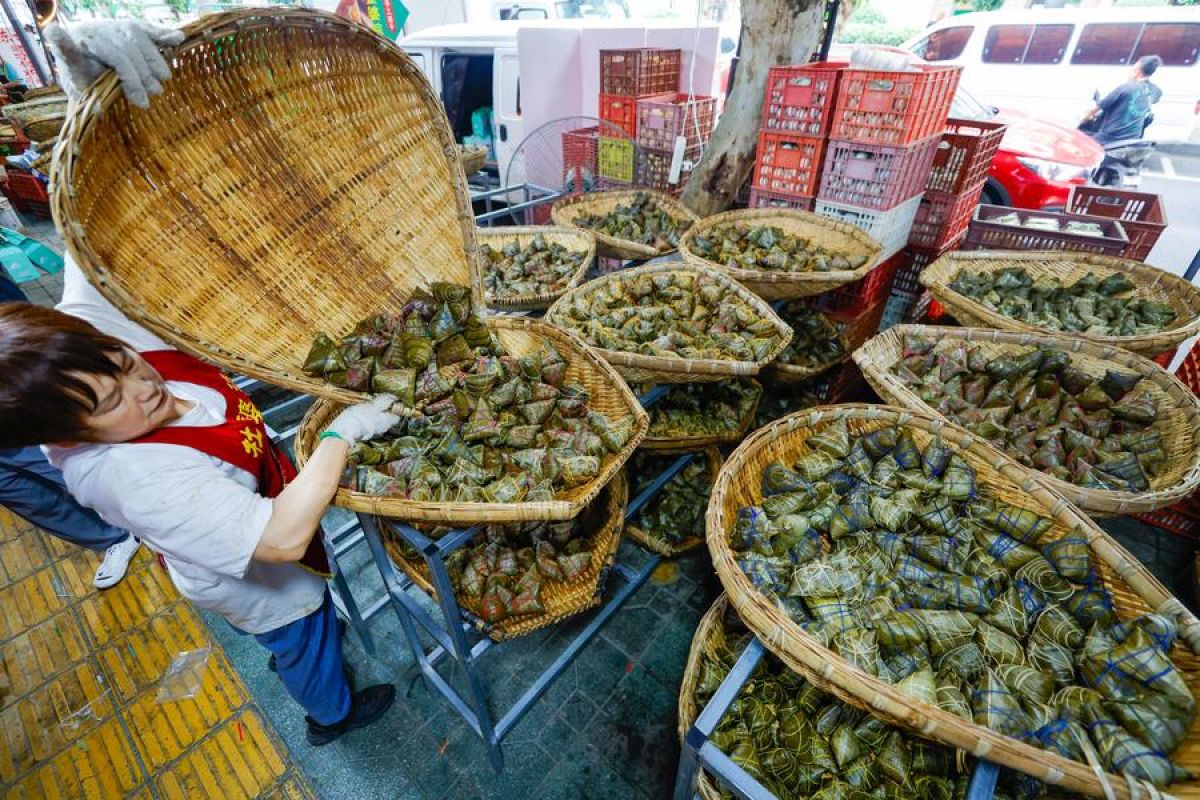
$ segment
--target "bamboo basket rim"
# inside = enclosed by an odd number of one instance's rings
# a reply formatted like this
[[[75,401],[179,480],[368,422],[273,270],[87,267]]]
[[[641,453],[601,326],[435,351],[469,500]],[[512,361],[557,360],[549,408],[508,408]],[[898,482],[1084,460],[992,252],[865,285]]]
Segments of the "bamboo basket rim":
[[[1178,623],[1180,635],[1194,653],[1200,654],[1200,622],[1131,555],[1067,501],[968,432],[927,413],[890,406],[847,404],[802,410],[758,429],[730,455],[714,487],[707,514],[707,541],[716,572],[740,618],[771,652],[805,677],[829,688],[841,699],[914,733],[1025,773],[1066,790],[1103,798],[1110,789],[1118,800],[1132,800],[1124,777],[1094,772],[1092,767],[1023,743],[924,702],[856,668],[812,637],[754,588],[737,564],[727,537],[733,521],[725,519],[724,503],[733,478],[758,450],[776,441],[840,420],[861,420],[917,429],[929,435],[939,434],[953,447],[993,467],[999,478],[1024,490],[1027,501],[1021,505],[1032,508],[1088,542],[1093,558],[1128,586],[1139,601]],[[1178,644],[1171,654],[1174,661],[1186,655]]]
[[[628,281],[645,274],[691,272],[697,275],[709,275],[750,305],[760,316],[772,322],[780,336],[779,344],[761,361],[741,361],[710,359],[675,359],[616,351],[589,345],[607,361],[619,369],[624,368],[655,374],[662,377],[660,382],[688,382],[687,376],[753,377],[764,367],[774,361],[791,340],[793,331],[764,300],[726,275],[712,269],[673,262],[664,264],[648,265],[617,271],[597,278],[567,292],[548,309],[544,319],[566,329],[559,321],[564,306],[578,296],[588,294],[612,282]]]
[[[899,325],[877,335],[853,353],[853,357],[868,382],[886,402],[903,407],[916,409],[945,420],[953,426],[957,423],[933,409],[895,376],[894,367],[898,363],[904,335],[933,336],[937,348],[943,342],[989,343],[1002,345],[1011,350],[1050,345],[1072,354],[1107,362],[1115,366],[1135,372],[1161,389],[1174,404],[1169,410],[1187,417],[1186,429],[1191,435],[1190,462],[1174,482],[1156,489],[1152,487],[1157,479],[1151,479],[1151,491],[1143,492],[1090,489],[1053,477],[1033,467],[1019,466],[1085,511],[1104,514],[1126,514],[1146,512],[1172,505],[1193,493],[1200,484],[1200,399],[1180,381],[1153,361],[1121,348],[1067,336],[1043,333],[1035,334],[986,329],[912,325]],[[986,443],[1003,454],[1002,448]]]
[[[371,495],[339,487],[330,503],[353,511],[401,520],[464,524],[567,520],[576,517],[623,468],[625,463],[640,444],[648,425],[648,415],[629,387],[611,367],[573,333],[541,321],[524,317],[493,316],[485,319],[489,327],[530,332],[551,340],[569,362],[577,358],[606,379],[616,397],[622,401],[633,422],[632,435],[622,450],[603,461],[598,475],[569,497],[559,497],[551,501],[507,503],[427,502]],[[302,469],[317,444],[319,434],[337,410],[329,400],[322,398],[310,406],[301,422],[294,441],[297,464]]]
[[[766,291],[772,298],[809,296],[822,293],[861,279],[879,265],[883,246],[863,230],[848,223],[798,209],[773,209],[737,209],[706,217],[692,226],[681,238],[679,249],[685,262],[712,268],[725,272],[740,283]],[[834,232],[864,251],[868,259],[863,265],[855,269],[824,272],[791,272],[733,267],[713,261],[692,251],[693,238],[720,226],[735,225],[740,223],[761,224],[772,223],[789,233],[820,229]]]
[[[996,251],[951,251],[934,260],[918,276],[919,282],[954,315],[963,315],[963,324],[1032,333],[1058,333],[1153,355],[1177,345],[1200,332],[1200,288],[1163,269],[1130,259],[1093,253],[1060,251]],[[1160,288],[1177,314],[1174,326],[1154,333],[1123,336],[1100,335],[1050,330],[1008,317],[952,289],[950,285],[958,271],[970,264],[971,270],[993,272],[1011,266],[1025,266],[1027,273],[1036,278],[1043,270],[1037,265],[1048,260],[1085,263],[1100,276],[1121,273],[1135,283],[1134,295],[1144,295],[1147,289]]]
[[[740,420],[737,428],[726,433],[718,434],[707,434],[702,436],[652,437],[648,429],[647,434],[639,449],[664,453],[697,451],[713,446],[739,441],[747,434],[752,427],[763,392],[763,385],[755,378],[744,378],[740,380],[750,383],[756,394],[747,414]],[[652,417],[653,406],[650,411]]]
[[[700,220],[699,216],[676,198],[664,192],[651,189],[624,189],[618,190],[586,193],[560,199],[552,205],[551,214],[554,223],[590,231],[595,236],[600,247],[617,256],[632,259],[648,259],[668,255],[679,248],[658,250],[642,244],[622,239],[575,224],[574,219],[583,212],[595,213],[612,210],[616,205],[633,199],[638,195],[649,195],[657,205],[664,207],[672,217],[692,220],[693,226]]]
[[[695,548],[705,542],[703,535],[684,538],[674,545],[636,525],[635,520],[640,516],[640,512],[625,525],[625,532],[640,545],[653,552],[666,557],[672,557]],[[718,448],[710,446],[696,452],[696,455],[703,455],[707,460],[710,485],[714,485],[724,460]],[[672,453],[661,451],[646,451],[648,456],[670,458]]]
[[[690,645],[679,691],[677,711],[678,734],[680,743],[685,742],[687,734],[701,711],[694,702],[705,648],[716,625],[722,624],[729,605],[727,594],[722,591],[699,620]],[[697,775],[697,788],[702,800],[719,800],[720,796],[707,771],[701,767]]]
[[[565,293],[579,285],[594,262],[596,250],[596,237],[588,231],[577,227],[556,225],[531,225],[477,229],[476,239],[479,246],[480,274],[485,283],[483,291],[487,308],[511,311],[537,310],[546,308]],[[490,244],[489,240],[516,239],[521,242],[523,237],[539,234],[557,241],[569,250],[578,251],[575,245],[582,244],[584,256],[579,267],[562,290],[555,292],[526,294],[500,299],[489,293],[486,287],[486,277],[489,269],[483,249],[483,244]]]
[[[604,501],[603,528],[589,536],[593,543],[602,543],[592,554],[592,560],[587,573],[592,577],[572,583],[560,582],[568,591],[593,583],[589,596],[579,599],[556,612],[547,611],[510,617],[495,623],[488,623],[464,606],[460,605],[471,625],[481,634],[497,642],[507,641],[559,623],[598,605],[601,599],[608,571],[614,562],[620,544],[628,498],[628,483],[621,471],[601,491],[594,502]],[[423,563],[405,558],[394,541],[395,533],[382,534],[393,541],[385,541],[385,548],[394,565],[413,581],[430,598],[436,599],[436,590]],[[380,517],[379,522],[383,529],[391,528],[389,519]]]
[[[160,309],[147,308],[127,290],[129,284],[144,280],[145,268],[133,282],[117,275],[97,252],[78,212],[75,178],[91,131],[109,114],[149,114],[128,104],[115,71],[108,70],[92,83],[74,105],[55,145],[50,181],[52,211],[66,250],[90,282],[109,302],[131,319],[179,349],[221,367],[286,389],[341,402],[363,401],[371,395],[352,391],[303,374],[300,368],[305,354],[296,353],[294,368],[265,366],[250,348],[231,350],[222,343],[193,333],[182,309],[176,309],[172,320]],[[334,31],[345,39],[369,42],[372,50],[397,63],[397,80],[404,80],[420,95],[425,114],[422,125],[432,131],[444,155],[447,177],[456,203],[462,240],[462,258],[459,270],[440,262],[438,279],[465,285],[471,291],[473,307],[484,309],[473,217],[457,146],[440,100],[423,74],[406,53],[393,42],[359,24],[327,12],[289,7],[285,8],[252,8],[208,14],[182,27],[186,38],[178,45],[162,50],[168,62],[221,38],[242,36],[259,29],[288,29]],[[409,291],[427,283],[419,270],[392,270],[388,277],[413,276]],[[391,307],[381,303],[376,313]],[[170,267],[159,263],[157,270],[164,271]]]

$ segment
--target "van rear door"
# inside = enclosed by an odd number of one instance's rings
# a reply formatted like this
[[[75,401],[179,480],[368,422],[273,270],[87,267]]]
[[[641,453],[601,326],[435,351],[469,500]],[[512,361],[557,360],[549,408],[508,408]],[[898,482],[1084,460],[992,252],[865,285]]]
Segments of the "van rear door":
[[[511,159],[516,149],[524,139],[524,130],[520,104],[519,62],[517,47],[513,46],[495,47],[493,73],[493,137],[500,181],[505,181]]]

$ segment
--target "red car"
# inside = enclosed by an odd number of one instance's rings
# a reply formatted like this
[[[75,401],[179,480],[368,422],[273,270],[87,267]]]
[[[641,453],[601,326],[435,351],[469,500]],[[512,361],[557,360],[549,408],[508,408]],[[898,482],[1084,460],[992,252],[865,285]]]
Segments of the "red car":
[[[1083,132],[1047,120],[1036,118],[1016,109],[1001,109],[985,104],[959,86],[949,114],[955,118],[1002,122],[1009,126],[992,165],[982,199],[984,203],[1032,209],[1060,209],[1064,207],[1071,187],[1085,183],[1088,175],[1103,159],[1103,148]],[[830,60],[849,61],[854,45],[835,45],[829,56]],[[903,55],[912,63],[927,63],[910,52],[894,47],[877,45],[873,48]]]

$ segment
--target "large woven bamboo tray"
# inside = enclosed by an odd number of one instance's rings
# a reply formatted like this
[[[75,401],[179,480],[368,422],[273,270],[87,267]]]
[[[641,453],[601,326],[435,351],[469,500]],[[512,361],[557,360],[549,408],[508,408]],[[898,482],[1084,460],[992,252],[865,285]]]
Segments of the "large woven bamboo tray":
[[[1074,366],[1100,379],[1109,368],[1144,376],[1138,386],[1148,389],[1161,414],[1153,427],[1161,434],[1168,453],[1168,465],[1161,475],[1151,478],[1149,492],[1114,491],[1084,488],[1046,474],[1034,468],[1025,467],[1028,472],[1090,514],[1125,514],[1146,512],[1174,504],[1193,493],[1200,484],[1200,399],[1176,378],[1150,360],[1121,349],[1063,335],[1018,333],[982,329],[900,325],[877,336],[852,353],[865,378],[886,402],[942,417],[896,376],[895,369],[903,356],[903,340],[909,334],[933,339],[937,351],[963,344],[978,346],[989,359],[1048,345],[1069,352]]]
[[[606,289],[612,283],[632,280],[644,274],[691,272],[695,274],[707,273],[747,302],[759,315],[772,321],[780,335],[779,345],[762,361],[740,361],[709,359],[687,359],[645,355],[593,347],[630,383],[696,383],[717,381],[732,377],[752,377],[779,355],[793,336],[793,331],[770,307],[766,302],[722,273],[707,268],[668,263],[617,271],[590,281],[564,294],[547,312],[545,318],[550,323],[565,327],[563,308],[577,297]]]
[[[628,205],[639,195],[649,195],[657,205],[667,210],[671,217],[692,220],[695,224],[700,218],[675,198],[665,193],[646,189],[588,193],[561,199],[552,206],[552,218],[555,224],[575,227],[592,232],[597,238],[599,255],[621,259],[646,260],[674,252],[678,248],[668,248],[661,250],[637,242],[621,239],[586,228],[575,222],[576,218],[584,213],[603,214],[612,210],[618,205]]]
[[[728,609],[728,598],[723,592],[700,620],[693,637],[679,692],[677,717],[679,738],[682,743],[701,710],[696,704],[696,694],[700,678],[702,662],[706,656],[715,657],[714,649],[719,645],[717,636],[723,627],[724,619]],[[702,800],[721,800],[721,794],[710,775],[702,768],[697,775],[697,788]]]
[[[738,615],[763,643],[790,667],[847,702],[922,736],[1026,773],[1065,790],[1093,796],[1131,799],[1124,777],[1109,774],[1103,780],[1086,764],[1073,761],[977,725],[915,698],[854,667],[806,633],[753,586],[737,564],[727,537],[739,508],[762,502],[761,475],[765,466],[776,459],[789,463],[807,451],[808,437],[843,419],[853,435],[896,424],[910,430],[921,448],[937,433],[974,468],[981,493],[1036,512],[1055,522],[1042,541],[1072,535],[1088,541],[1092,558],[1121,618],[1154,610],[1176,621],[1192,652],[1176,644],[1170,655],[1193,692],[1200,692],[1200,660],[1193,651],[1200,650],[1200,622],[1125,550],[1062,497],[972,435],[930,414],[893,407],[850,404],[809,409],[783,418],[756,431],[728,459],[713,490],[707,516],[707,540],[716,571]],[[1195,775],[1200,775],[1200,717],[1172,759]],[[1176,797],[1200,798],[1199,779],[1171,785],[1170,793]]]
[[[629,537],[642,546],[654,552],[667,557],[671,557],[690,550],[703,543],[703,539],[699,537],[687,537],[676,543],[671,543],[639,527],[631,520],[626,526],[625,531]],[[706,459],[708,466],[708,475],[710,483],[715,483],[723,462],[723,457],[718,449],[710,446],[703,451],[702,456]]]
[[[1051,332],[1087,339],[1096,343],[1113,345],[1148,356],[1158,355],[1200,332],[1200,289],[1168,272],[1133,260],[1096,254],[1049,251],[972,251],[946,253],[919,274],[920,283],[964,326],[1001,329],[1034,333]],[[1061,331],[1049,331],[1003,315],[951,289],[950,284],[961,270],[977,273],[993,273],[1011,267],[1023,267],[1033,279],[1046,275],[1068,285],[1090,272],[1102,279],[1119,272],[1136,285],[1135,295],[1169,304],[1176,312],[1175,327],[1155,333],[1135,336],[1099,336]]]
[[[404,520],[468,524],[571,519],[580,513],[618,473],[644,437],[648,424],[648,415],[630,389],[604,361],[575,335],[541,321],[519,317],[490,317],[485,322],[508,353],[515,356],[538,351],[545,341],[552,343],[568,362],[564,381],[584,385],[590,396],[591,408],[614,421],[633,416],[633,430],[629,440],[621,451],[604,459],[597,477],[587,483],[562,492],[552,501],[508,503],[457,503],[421,502],[401,498],[380,496],[339,488],[331,503],[351,510]],[[342,408],[342,404],[322,399],[312,405],[301,422],[294,444],[297,462],[302,468],[319,443],[319,436]]]
[[[59,139],[52,174],[54,216],[70,254],[98,290],[126,314],[177,347],[219,365],[286,388],[347,402],[364,397],[300,373],[304,357],[318,331],[341,336],[367,315],[396,309],[412,290],[439,279],[473,287],[477,307],[482,307],[473,218],[457,149],[441,101],[417,66],[393,43],[341,17],[309,10],[257,8],[205,16],[185,28],[187,40],[165,54],[174,72],[146,111],[128,104],[113,73],[106,73],[86,91]],[[328,146],[331,119],[351,149]]]
[[[498,250],[514,240],[522,248],[529,246],[533,239],[539,234],[552,243],[557,243],[571,251],[585,253],[580,265],[561,292],[537,293],[498,298],[485,290],[485,301],[489,308],[508,311],[524,311],[546,309],[567,291],[579,285],[594,261],[596,249],[596,237],[590,232],[579,228],[562,226],[514,226],[477,229],[476,237],[480,250],[480,275],[487,276],[488,262],[481,249],[484,244]]]
[[[750,406],[736,428],[724,433],[698,436],[655,437],[648,431],[640,446],[642,450],[666,452],[691,452],[717,446],[739,442],[749,431],[754,421],[759,401],[762,395],[762,385],[755,379],[747,379],[757,393],[754,401]]]
[[[883,246],[860,228],[806,211],[782,209],[744,209],[725,212],[703,219],[686,232],[680,243],[680,251],[685,262],[714,268],[723,271],[755,293],[768,300],[788,299],[819,294],[863,278],[877,265]],[[716,229],[732,225],[743,227],[770,226],[779,228],[789,235],[800,236],[829,251],[850,256],[867,256],[867,261],[857,269],[825,272],[790,272],[775,270],[755,270],[731,267],[702,257],[695,252],[693,243],[696,237],[709,235]]]
[[[589,567],[574,582],[550,581],[543,585],[540,597],[545,608],[543,612],[510,617],[495,623],[488,623],[468,610],[468,619],[477,630],[495,641],[512,639],[555,624],[599,604],[602,597],[603,582],[614,560],[620,541],[628,498],[628,486],[624,473],[618,473],[604,488],[597,499],[581,513],[579,521],[589,532],[591,559]],[[379,522],[386,550],[393,562],[423,591],[431,597],[437,597],[426,562],[405,553],[400,536],[392,528],[389,520],[380,518]]]

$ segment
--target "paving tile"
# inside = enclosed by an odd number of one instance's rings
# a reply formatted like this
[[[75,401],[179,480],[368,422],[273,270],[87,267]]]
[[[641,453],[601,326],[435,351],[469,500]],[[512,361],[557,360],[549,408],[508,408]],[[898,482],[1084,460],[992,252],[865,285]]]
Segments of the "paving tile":
[[[652,645],[642,657],[640,664],[667,685],[676,687],[680,684],[697,624],[699,618],[693,618],[690,608],[678,612],[677,616],[667,621],[657,635]]]
[[[650,796],[622,779],[612,768],[607,765],[599,754],[589,745],[583,753],[560,760],[531,797],[535,797],[539,800],[605,800],[646,798]]]
[[[57,566],[58,572],[67,588],[77,597],[82,598],[93,594],[110,592],[114,589],[100,590],[93,585],[94,575],[102,559],[102,554],[92,550],[65,543],[53,537],[45,536],[45,540],[57,542],[67,551],[60,554],[58,547],[49,547]],[[127,577],[150,567],[155,562],[149,551],[144,547],[139,549],[130,563],[127,573]],[[163,571],[163,579],[170,585],[169,576]]]
[[[7,541],[12,538],[16,537],[27,531],[37,529],[23,518],[0,505],[0,541]]]
[[[0,616],[0,641],[4,641],[34,626],[65,608],[72,598],[51,568],[44,568],[8,586],[0,588],[0,608],[5,610]]]
[[[14,532],[0,541],[0,586],[8,586],[50,564],[50,557],[42,543],[40,532],[30,529]]]
[[[274,787],[259,795],[259,800],[317,800],[317,796],[305,780],[293,771],[287,775]]]
[[[599,706],[584,693],[578,690],[573,692],[560,709],[559,712],[565,721],[577,732],[584,732],[600,711]]]
[[[594,701],[602,706],[619,681],[633,667],[630,658],[615,646],[601,637],[597,637],[579,656],[575,664],[576,685]]]
[[[569,749],[565,747],[553,748],[544,748],[533,742],[504,745],[505,771],[497,775],[487,761],[462,765],[462,776],[439,797],[445,800],[511,800],[517,798],[531,798],[540,797],[535,792],[538,786]]]
[[[275,785],[286,770],[286,754],[267,731],[261,718],[254,710],[247,710],[225,721],[201,742],[156,776],[155,783],[162,800],[223,800],[236,797],[257,797]]]
[[[631,660],[638,660],[654,640],[663,622],[663,616],[656,610],[648,605],[626,607],[616,614],[600,636],[615,645]]]
[[[111,589],[90,594],[83,599],[78,606],[89,634],[96,645],[103,645],[122,633],[143,623],[152,616],[178,601],[179,596],[165,570],[155,567],[135,571]]]
[[[210,645],[210,634],[194,610],[187,603],[179,603],[158,615],[120,635],[99,650],[98,657],[117,690],[123,703],[131,701],[139,694],[160,682],[174,658],[182,652],[199,649]]]
[[[110,800],[127,795],[142,783],[143,775],[136,761],[133,748],[116,719],[112,719],[93,730],[58,755],[43,762],[7,790],[5,797],[16,800]],[[140,791],[135,797],[149,799],[148,794]]]
[[[48,760],[68,745],[84,737],[113,715],[115,707],[102,673],[94,659],[82,662],[12,703],[0,715],[0,781],[8,782],[40,763]]]
[[[626,676],[614,692],[609,707],[600,714],[585,734],[590,745],[602,754],[609,765],[627,782],[642,789],[654,798],[669,797],[678,760],[678,745],[676,739],[677,693],[661,683],[645,670],[639,669]]]
[[[67,609],[16,636],[0,647],[0,710],[7,707],[55,674],[82,660],[90,652],[83,631],[74,613]]]

